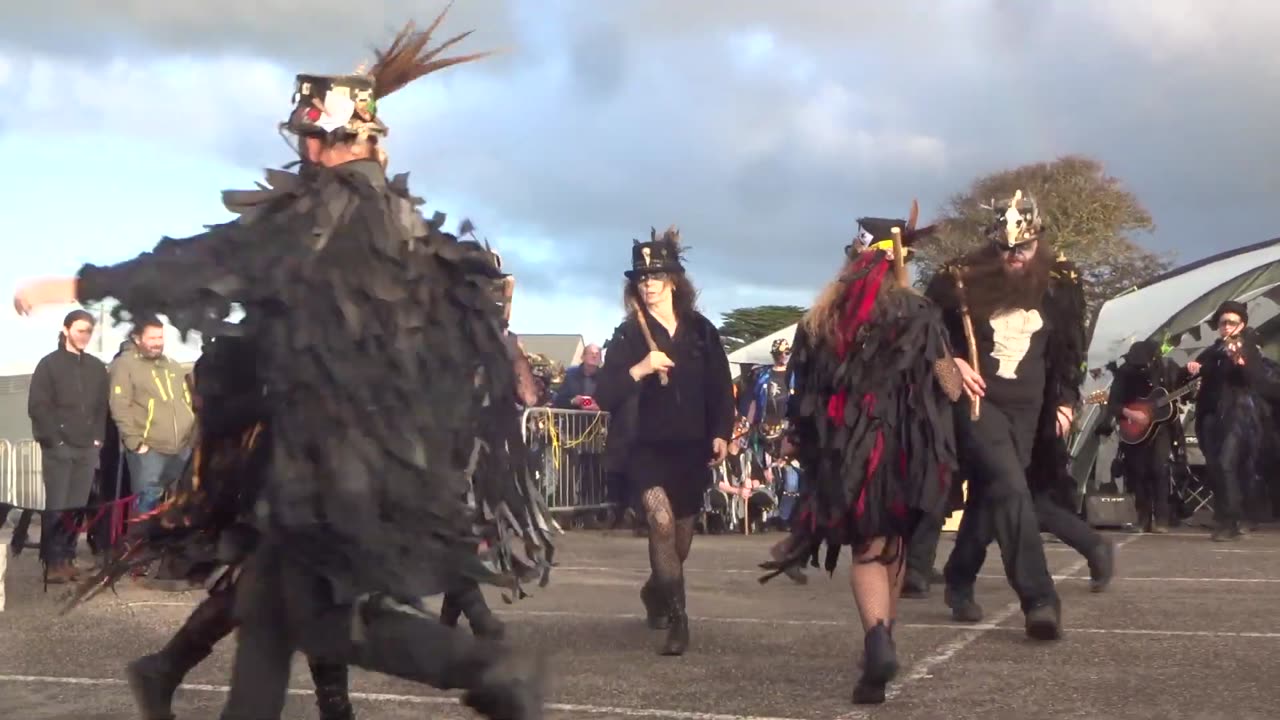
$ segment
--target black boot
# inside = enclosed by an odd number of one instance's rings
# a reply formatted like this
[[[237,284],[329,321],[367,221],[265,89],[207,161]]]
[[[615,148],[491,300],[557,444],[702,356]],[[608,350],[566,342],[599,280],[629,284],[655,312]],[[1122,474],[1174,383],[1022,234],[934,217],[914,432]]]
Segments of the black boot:
[[[173,695],[187,673],[210,654],[215,644],[233,631],[235,624],[232,614],[232,595],[227,592],[208,596],[195,610],[166,646],[158,653],[144,656],[130,663],[127,668],[128,680],[143,720],[174,720],[171,705]]]
[[[666,656],[679,656],[684,654],[687,650],[689,642],[689,624],[686,609],[684,583],[683,578],[670,584],[670,590],[668,594],[670,599],[669,624],[667,637],[660,654]]]
[[[348,669],[346,665],[327,663],[309,659],[310,670],[315,687],[316,701],[320,720],[354,720],[355,714],[349,696]]]
[[[1061,620],[1061,604],[1059,599],[1055,597],[1050,601],[1045,602],[1030,609],[1025,612],[1025,631],[1027,636],[1032,639],[1044,641],[1057,640],[1062,637]]]
[[[491,720],[541,720],[543,716],[543,707],[546,682],[545,665],[539,657],[506,654],[486,667],[478,679],[462,697],[462,703]]]
[[[864,654],[862,666],[862,673],[854,688],[852,698],[853,704],[879,704],[885,701],[887,684],[895,677],[900,668],[890,627],[882,621],[866,633],[864,640]]]
[[[441,604],[440,621],[443,625],[450,627],[457,627],[458,622],[462,614],[462,610],[460,606],[456,601],[454,593],[445,593]]]
[[[929,597],[930,583],[928,577],[919,573],[909,569],[905,571],[905,575],[900,597],[911,599],[921,599]]]
[[[502,640],[505,636],[505,625],[491,610],[477,588],[476,593],[479,601],[474,603],[468,603],[463,610],[467,617],[474,635],[495,640]]]
[[[473,635],[501,641],[505,635],[505,625],[491,611],[477,583],[471,583],[463,587],[446,593],[441,608],[441,623],[450,627],[456,627],[459,619],[463,615],[467,616]]]
[[[1090,588],[1092,592],[1099,593],[1106,589],[1114,576],[1114,545],[1110,540],[1102,539],[1087,556],[1091,579]]]
[[[655,579],[652,575],[641,588],[640,596],[646,612],[646,621],[650,629],[659,630],[667,629],[670,625],[670,610]]]
[[[957,622],[970,623],[980,622],[983,618],[983,610],[974,600],[972,587],[962,590],[947,586],[944,592],[944,602],[952,611],[952,619]]]

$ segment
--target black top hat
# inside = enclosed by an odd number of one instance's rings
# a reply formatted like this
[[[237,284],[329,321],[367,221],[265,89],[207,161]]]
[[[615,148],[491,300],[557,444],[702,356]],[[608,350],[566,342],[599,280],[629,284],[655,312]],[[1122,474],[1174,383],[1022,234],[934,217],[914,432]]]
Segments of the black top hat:
[[[649,275],[661,273],[683,273],[684,269],[680,261],[681,249],[679,231],[673,227],[665,231],[660,238],[655,229],[651,229],[651,240],[644,242],[633,240],[631,264],[633,268],[623,273],[627,278],[634,281]]]
[[[283,127],[297,135],[319,135],[352,136],[385,135],[388,128],[377,118],[377,101],[387,97],[423,76],[441,69],[485,57],[490,53],[484,52],[452,57],[440,57],[442,52],[468,36],[470,32],[459,34],[432,47],[432,34],[438,28],[448,11],[447,6],[425,30],[418,30],[414,22],[407,23],[384,50],[376,51],[377,61],[366,73],[362,67],[352,74],[344,75],[297,74],[293,101],[294,108]]]
[[[879,243],[891,243],[893,238],[892,230],[896,227],[900,229],[903,246],[909,248],[917,241],[934,233],[938,226],[932,225],[921,228],[909,228],[909,221],[903,219],[864,217],[857,220],[858,225],[861,230],[857,242],[846,247],[846,254],[854,254]]]
[[[1155,342],[1151,340],[1141,340],[1133,343],[1123,357],[1126,363],[1139,366],[1147,366],[1154,362],[1161,354],[1159,345]]]
[[[293,97],[294,109],[286,124],[287,129],[298,135],[323,135],[343,133],[353,135],[362,133],[386,135],[386,127],[377,118],[375,78],[371,75],[324,76],[299,73],[296,77],[295,91]]]
[[[1220,304],[1220,305],[1211,317],[1210,324],[1213,328],[1217,329],[1221,316],[1228,313],[1232,313],[1238,315],[1244,324],[1248,325],[1248,313],[1246,304],[1235,300],[1227,300]]]

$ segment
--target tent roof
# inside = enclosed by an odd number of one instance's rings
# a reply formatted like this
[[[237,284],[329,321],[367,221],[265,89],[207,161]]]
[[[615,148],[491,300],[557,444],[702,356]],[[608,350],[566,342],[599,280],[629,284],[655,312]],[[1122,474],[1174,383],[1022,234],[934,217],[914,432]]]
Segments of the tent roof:
[[[1146,339],[1163,340],[1195,328],[1205,322],[1220,303],[1228,299],[1252,300],[1280,284],[1280,237],[1202,259],[1166,273],[1125,294],[1115,297],[1103,305],[1098,316],[1088,354],[1088,367],[1098,369],[1121,356],[1134,341]]]
[[[773,342],[780,338],[785,339],[790,343],[794,343],[794,336],[797,325],[792,324],[738,349],[728,355],[728,359],[731,365],[740,364],[765,365],[773,365],[773,359],[770,351]]]

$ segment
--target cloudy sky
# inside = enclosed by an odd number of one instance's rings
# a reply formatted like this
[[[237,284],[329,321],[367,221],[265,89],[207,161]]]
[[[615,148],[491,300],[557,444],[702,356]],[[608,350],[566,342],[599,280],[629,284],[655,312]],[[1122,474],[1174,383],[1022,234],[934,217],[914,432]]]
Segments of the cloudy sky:
[[[457,0],[443,31],[475,30],[463,50],[503,49],[501,56],[440,72],[379,104],[390,134],[392,171],[409,171],[415,192],[455,219],[470,216],[519,277],[513,323],[518,332],[577,332],[601,341],[620,318],[620,284],[632,238],[673,223],[683,228],[690,269],[709,317],[742,305],[808,301],[862,215],[902,214],[917,195],[926,215],[979,174],[1072,152],[1097,155],[1147,203],[1159,228],[1145,243],[1185,261],[1280,234],[1280,141],[1275,140],[1280,67],[1269,30],[1280,26],[1280,4],[1272,0],[835,0]],[[4,288],[32,275],[72,273],[84,262],[117,262],[149,248],[163,235],[185,235],[227,218],[217,195],[224,188],[251,186],[265,168],[291,159],[274,127],[288,112],[294,72],[350,72],[409,18],[428,23],[443,2],[303,0],[47,0],[8,7],[0,31],[0,92],[17,106],[0,115],[0,192],[8,222],[8,254],[0,269]],[[61,312],[21,320],[4,308],[5,358],[42,355]]]

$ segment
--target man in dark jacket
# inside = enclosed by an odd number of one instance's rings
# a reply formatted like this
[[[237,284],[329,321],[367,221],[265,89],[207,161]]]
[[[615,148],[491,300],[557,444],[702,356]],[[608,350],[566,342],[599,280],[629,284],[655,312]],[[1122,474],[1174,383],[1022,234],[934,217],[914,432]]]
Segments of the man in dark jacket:
[[[75,579],[77,574],[73,564],[78,533],[72,520],[59,511],[83,507],[87,504],[105,429],[108,394],[106,367],[101,360],[84,352],[94,332],[95,321],[90,313],[77,309],[65,317],[57,349],[40,360],[32,376],[29,394],[29,414],[34,438],[42,449],[42,476],[45,489],[44,512],[41,519],[41,558],[47,569],[49,583],[63,583]]]

